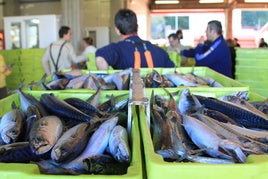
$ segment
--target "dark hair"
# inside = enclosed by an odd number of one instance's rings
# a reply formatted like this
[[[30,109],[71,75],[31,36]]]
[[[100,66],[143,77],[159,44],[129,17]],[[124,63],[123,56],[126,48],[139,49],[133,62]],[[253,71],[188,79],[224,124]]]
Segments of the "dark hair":
[[[208,22],[209,28],[211,30],[215,30],[219,36],[220,35],[222,34],[222,27],[221,22],[216,20],[211,20],[213,21]]]
[[[120,9],[116,14],[114,20],[115,25],[118,29],[122,35],[132,34],[137,32],[138,28],[136,13],[129,9]]]
[[[183,33],[181,29],[179,29],[176,31],[176,35],[179,36],[181,34],[180,40],[181,39],[183,39]]]
[[[174,39],[178,39],[178,38],[177,34],[173,33],[172,33],[167,37],[170,38],[172,37]]]
[[[86,37],[82,39],[87,43],[85,44],[92,45],[93,45],[93,38],[89,37]]]
[[[62,26],[59,31],[59,37],[61,38],[66,34],[68,34],[68,32],[70,29],[70,27],[66,26]]]

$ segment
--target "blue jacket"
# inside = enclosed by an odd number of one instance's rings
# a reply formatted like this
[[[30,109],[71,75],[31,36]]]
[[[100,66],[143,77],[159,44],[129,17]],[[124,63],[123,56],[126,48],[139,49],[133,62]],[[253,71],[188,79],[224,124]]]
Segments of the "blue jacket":
[[[145,50],[143,42],[145,43],[146,47],[151,53],[154,65],[154,67],[174,67],[175,65],[170,59],[166,51],[159,47],[150,43],[151,42],[145,41],[144,41],[137,36],[131,36],[126,39],[118,42],[116,43],[112,43],[97,50],[96,52],[96,56],[100,56],[104,58],[107,62],[109,66],[111,66],[115,69],[124,69],[132,67],[133,69],[134,65],[134,52],[136,47],[140,53],[141,59],[141,67],[148,67],[145,57],[144,52]],[[135,41],[135,44],[131,43]]]
[[[223,36],[219,36],[213,43],[198,44],[196,48],[194,49],[185,50],[181,51],[181,55],[188,57],[194,57],[196,61],[196,66],[206,66],[228,77],[233,78],[232,71],[232,62],[229,48],[224,39]]]

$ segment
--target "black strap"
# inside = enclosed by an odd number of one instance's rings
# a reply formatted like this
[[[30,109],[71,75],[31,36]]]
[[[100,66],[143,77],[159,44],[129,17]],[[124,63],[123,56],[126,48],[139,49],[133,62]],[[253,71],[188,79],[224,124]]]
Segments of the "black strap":
[[[56,63],[55,62],[52,55],[52,51],[51,48],[52,50],[52,45],[53,45],[51,42],[50,47],[50,52],[49,50],[50,54],[50,57],[52,61],[55,68],[55,72],[59,71],[58,70],[58,66],[59,60],[63,46],[68,42],[66,40],[61,46],[59,52]]]

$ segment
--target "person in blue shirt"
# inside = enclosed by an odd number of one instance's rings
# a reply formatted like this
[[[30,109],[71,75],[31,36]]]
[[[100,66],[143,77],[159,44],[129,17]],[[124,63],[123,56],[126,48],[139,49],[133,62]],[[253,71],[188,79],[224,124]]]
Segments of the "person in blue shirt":
[[[112,43],[108,45],[101,48],[97,49],[96,54],[96,65],[99,70],[107,70],[110,65],[114,69],[139,68],[143,68],[166,67],[175,67],[174,63],[170,59],[166,51],[158,46],[154,45],[148,41],[145,41],[140,38],[137,33],[138,29],[137,19],[136,15],[132,10],[128,9],[120,9],[116,14],[114,18],[115,28],[116,33],[122,37],[122,40],[116,43]]]
[[[183,50],[179,53],[184,56],[189,57],[194,57],[196,61],[196,66],[206,66],[228,77],[233,78],[232,67],[232,63],[230,51],[228,46],[222,34],[222,27],[221,22],[220,22],[216,20],[213,20],[209,22],[208,23],[206,31],[207,40],[206,42],[204,38],[200,38],[199,43],[195,49]]]

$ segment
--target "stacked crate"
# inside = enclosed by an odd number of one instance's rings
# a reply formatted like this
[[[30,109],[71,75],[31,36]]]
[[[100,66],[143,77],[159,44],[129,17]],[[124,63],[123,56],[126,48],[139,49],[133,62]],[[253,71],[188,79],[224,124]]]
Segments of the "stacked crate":
[[[268,97],[268,82],[267,78],[268,74],[268,50],[267,48],[251,49],[246,49],[238,48],[236,51],[237,55],[236,60],[236,66],[235,79],[241,82],[250,86],[250,90],[255,92],[266,97]]]

